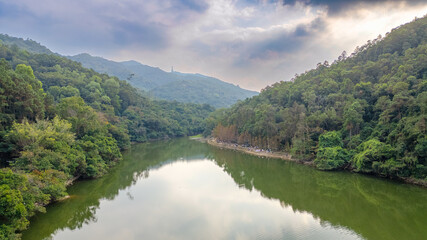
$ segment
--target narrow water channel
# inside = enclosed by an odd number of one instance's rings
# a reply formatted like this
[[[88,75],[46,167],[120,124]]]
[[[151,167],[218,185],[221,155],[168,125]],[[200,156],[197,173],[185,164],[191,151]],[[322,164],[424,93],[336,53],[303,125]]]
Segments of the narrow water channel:
[[[275,159],[261,158],[233,151],[219,149],[200,142],[182,139],[134,145],[124,156],[125,160],[103,178],[75,183],[69,190],[70,199],[49,206],[46,213],[37,215],[31,219],[30,228],[22,234],[24,240],[52,239],[56,240],[81,239],[238,239],[424,239],[427,235],[427,189],[372,177],[342,172],[321,172],[306,166]]]

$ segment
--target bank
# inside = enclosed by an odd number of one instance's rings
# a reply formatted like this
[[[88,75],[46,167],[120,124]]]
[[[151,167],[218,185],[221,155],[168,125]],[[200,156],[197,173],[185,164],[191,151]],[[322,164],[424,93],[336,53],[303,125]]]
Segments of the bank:
[[[306,161],[299,159],[294,158],[291,154],[284,152],[277,152],[269,151],[262,149],[251,147],[246,147],[236,144],[229,143],[218,140],[214,138],[192,138],[199,141],[205,142],[210,145],[220,148],[233,150],[246,153],[247,154],[253,155],[261,157],[274,158],[283,159],[281,160],[291,161],[310,166],[316,168],[313,161]],[[397,181],[419,186],[427,188],[427,182],[426,180],[409,177],[387,178],[379,175],[369,174],[374,176],[388,179],[392,181]],[[350,171],[352,169],[347,169]]]

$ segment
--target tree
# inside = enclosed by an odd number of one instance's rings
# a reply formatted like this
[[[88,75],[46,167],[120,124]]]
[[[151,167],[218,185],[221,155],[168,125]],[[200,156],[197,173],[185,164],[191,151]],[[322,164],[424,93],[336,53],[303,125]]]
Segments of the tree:
[[[316,165],[316,167],[322,170],[332,170],[339,169],[345,166],[348,162],[350,158],[350,156],[346,150],[341,147],[337,146],[333,147],[329,147],[319,148],[314,162]]]
[[[84,154],[73,148],[75,140],[75,135],[71,131],[71,124],[65,120],[55,117],[52,121],[40,120],[36,123],[30,123],[26,120],[21,123],[14,123],[11,130],[6,136],[7,141],[11,144],[15,146],[14,151],[14,156],[18,156],[10,163],[14,168],[28,172],[31,172],[35,170],[42,171],[51,169],[55,169],[64,172],[70,176],[75,175],[79,165],[85,164]]]
[[[345,166],[348,162],[350,158],[350,154],[343,148],[343,144],[340,133],[335,131],[330,131],[323,134],[319,136],[319,146],[314,163],[315,163],[317,168],[324,170],[332,170],[341,168]]]
[[[68,121],[72,124],[72,129],[76,134],[77,138],[81,138],[87,134],[94,134],[100,132],[106,132],[106,127],[105,129],[106,124],[100,121],[96,112],[89,106],[85,104],[84,100],[80,97],[71,97],[67,98],[63,98],[57,106],[57,110],[60,116]]]
[[[360,124],[363,123],[363,109],[361,105],[358,101],[355,101],[345,109],[344,114],[344,126],[345,124],[347,130],[349,130],[350,139],[351,139],[352,133],[356,133],[356,135],[360,128]]]
[[[395,162],[394,158],[395,156],[395,152],[393,148],[388,144],[381,142],[376,139],[372,139],[362,143],[357,149],[357,154],[353,157],[352,161],[352,165],[355,169],[355,171],[368,173],[379,170],[378,166],[385,163],[391,163]],[[377,166],[377,169],[375,170],[374,166]]]
[[[0,100],[0,121],[2,126],[8,126],[15,120],[20,121],[25,118],[32,120],[44,117],[44,100],[45,94],[43,90],[41,82],[35,79],[32,69],[28,66],[21,64],[17,65],[15,71],[12,70],[5,61],[0,61],[0,91],[1,95]]]

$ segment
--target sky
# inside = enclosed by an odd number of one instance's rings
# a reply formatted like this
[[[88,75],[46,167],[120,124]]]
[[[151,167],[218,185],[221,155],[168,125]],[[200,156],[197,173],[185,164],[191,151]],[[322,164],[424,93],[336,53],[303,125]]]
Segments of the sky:
[[[83,52],[117,61],[133,60],[168,71],[173,67],[176,72],[197,73],[215,77],[247,89],[259,91],[267,86],[279,81],[287,81],[297,74],[316,67],[317,63],[327,61],[331,63],[344,51],[350,54],[355,48],[380,35],[384,36],[395,27],[427,14],[427,0],[421,0],[224,0],[28,0],[0,0],[0,32],[12,36],[32,39],[63,55],[75,55]]]

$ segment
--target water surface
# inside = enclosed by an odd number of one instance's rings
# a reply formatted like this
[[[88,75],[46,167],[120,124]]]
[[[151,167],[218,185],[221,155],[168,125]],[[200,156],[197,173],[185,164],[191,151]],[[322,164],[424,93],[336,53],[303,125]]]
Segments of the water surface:
[[[66,201],[48,206],[46,214],[39,214],[31,219],[31,226],[23,235],[23,240],[52,239],[237,239],[424,239],[427,235],[427,189],[356,174],[337,172],[321,172],[306,166],[280,160],[256,157],[228,150],[223,150],[185,139],[135,145],[124,156],[125,160],[113,169],[111,173],[100,179],[78,182],[68,190],[72,197]]]

